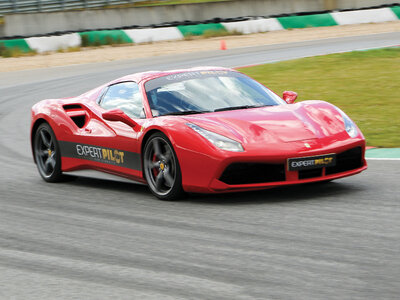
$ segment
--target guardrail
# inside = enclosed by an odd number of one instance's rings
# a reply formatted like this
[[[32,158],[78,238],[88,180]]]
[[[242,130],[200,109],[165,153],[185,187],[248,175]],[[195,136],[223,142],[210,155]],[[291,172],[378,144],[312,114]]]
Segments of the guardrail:
[[[74,0],[0,0],[0,16],[4,16],[5,14],[22,13],[49,12],[75,9],[100,8],[114,5],[129,4],[144,1],[142,0],[84,0],[80,1]]]

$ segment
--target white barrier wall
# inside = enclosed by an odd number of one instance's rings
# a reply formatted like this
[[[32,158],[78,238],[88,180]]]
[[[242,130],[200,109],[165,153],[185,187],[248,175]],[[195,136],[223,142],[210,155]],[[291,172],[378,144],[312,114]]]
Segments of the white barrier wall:
[[[92,31],[88,31],[76,33],[43,37],[34,37],[22,39],[16,39],[0,40],[1,47],[16,48],[23,52],[28,52],[34,50],[40,53],[73,47],[80,46],[82,42],[82,37],[85,36],[93,41],[97,40],[98,42],[106,44],[107,38],[114,40],[119,40],[125,43],[137,43],[154,42],[168,40],[180,40],[184,38],[184,35],[201,35],[210,30],[221,31],[219,30],[236,31],[245,34],[264,32],[296,28],[300,28],[343,25],[395,21],[400,19],[400,6],[395,6],[390,8],[370,9],[365,9],[357,11],[346,11],[313,15],[301,16],[295,15],[287,17],[269,18],[259,18],[236,22],[230,22],[171,27],[118,30]]]
[[[301,12],[309,12],[322,11],[330,9],[355,9],[365,7],[396,3],[395,0],[275,0],[231,0],[231,1],[159,6],[115,9],[73,11],[63,12],[5,15],[4,36],[28,36],[51,33],[58,31],[72,31],[95,30],[103,28],[118,28],[135,25],[148,26],[154,24],[189,21],[200,22],[217,18],[225,19],[252,16],[268,17],[272,15],[291,14]],[[248,30],[252,30],[250,26]]]
[[[136,43],[152,42],[168,40],[178,40],[183,39],[182,33],[175,27],[167,27],[163,28],[140,29],[132,29],[124,30],[125,33]]]
[[[394,13],[390,8],[383,8],[379,9],[375,9],[354,11],[338,12],[331,13],[332,16],[339,25],[357,24],[368,23],[378,23],[398,20],[397,16]]]
[[[28,44],[30,48],[40,53],[51,51],[56,51],[60,49],[67,49],[71,47],[79,47],[81,44],[81,39],[80,35],[76,33],[71,33],[73,34],[68,34],[59,36],[41,37],[33,37],[25,39]]]
[[[282,26],[277,19],[259,19],[257,20],[253,20],[234,22],[226,23],[222,23],[223,26],[229,31],[236,31],[240,32],[244,34],[248,34],[262,32],[274,31],[279,30],[283,30]]]

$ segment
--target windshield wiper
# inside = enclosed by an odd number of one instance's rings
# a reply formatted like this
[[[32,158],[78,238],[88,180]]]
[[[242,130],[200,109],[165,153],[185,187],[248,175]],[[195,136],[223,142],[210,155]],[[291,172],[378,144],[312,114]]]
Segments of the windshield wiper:
[[[171,115],[183,115],[198,114],[212,112],[210,111],[203,111],[193,110],[190,110],[186,111],[180,111],[167,113],[162,115],[162,116]]]
[[[233,110],[245,109],[254,108],[269,106],[272,106],[270,105],[245,105],[241,106],[225,107],[223,108],[215,109],[214,112],[224,111]]]

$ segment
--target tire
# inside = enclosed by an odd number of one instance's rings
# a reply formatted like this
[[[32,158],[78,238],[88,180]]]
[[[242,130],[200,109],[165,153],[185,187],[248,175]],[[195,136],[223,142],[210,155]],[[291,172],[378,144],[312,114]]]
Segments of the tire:
[[[144,176],[153,195],[162,200],[178,200],[183,195],[181,171],[177,157],[172,145],[166,136],[161,133],[154,133],[148,140],[145,145],[143,155]]]
[[[43,122],[37,129],[33,140],[34,142],[34,154],[36,163],[39,173],[43,179],[47,182],[58,182],[63,180],[63,177],[61,169],[61,157],[60,148],[58,142],[54,133],[49,124]]]

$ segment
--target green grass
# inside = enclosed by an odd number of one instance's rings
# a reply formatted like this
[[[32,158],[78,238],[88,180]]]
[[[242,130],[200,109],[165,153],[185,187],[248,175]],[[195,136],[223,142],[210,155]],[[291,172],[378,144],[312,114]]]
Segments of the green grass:
[[[78,52],[82,50],[80,46],[75,46],[73,47],[64,48],[60,48],[56,51],[59,53],[63,53]]]
[[[188,40],[205,39],[218,37],[233,36],[243,35],[244,34],[240,32],[235,30],[231,31],[223,30],[207,30],[205,31],[201,35],[197,35],[190,33],[188,33],[184,34],[184,40]]]
[[[300,101],[310,99],[321,99],[332,103],[343,109],[357,124],[365,135],[368,145],[379,147],[400,147],[400,48],[387,48],[377,50],[361,51],[300,59],[246,68],[240,70],[264,84],[281,95],[284,90],[292,90],[298,92]]]
[[[216,31],[212,30],[208,30],[204,32],[202,36],[204,38],[222,37],[227,36],[242,35],[244,34],[236,30],[231,31],[223,30],[218,30]]]
[[[94,34],[88,33],[90,34],[82,34],[81,37],[82,40],[81,45],[83,47],[99,47],[103,45],[109,45],[114,46],[118,45],[125,44],[128,42],[121,37],[121,36],[110,33],[111,34]]]
[[[31,56],[37,54],[36,51],[30,50],[32,51],[26,52],[22,51],[20,48],[16,47],[6,47],[1,41],[0,44],[0,57],[8,58],[12,57]]]

